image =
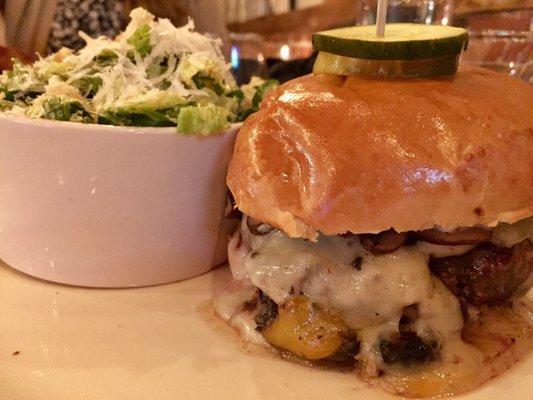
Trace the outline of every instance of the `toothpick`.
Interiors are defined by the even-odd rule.
[[[386,0],[378,0],[377,10],[376,14],[376,32],[378,37],[383,37],[385,33],[385,29],[388,1]]]

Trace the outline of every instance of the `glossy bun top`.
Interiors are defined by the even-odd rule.
[[[393,228],[399,232],[437,227],[446,231],[465,226],[494,226],[499,222],[511,222],[533,215],[533,89],[527,83],[485,69],[469,67],[452,76],[427,79],[371,79],[354,76],[346,78],[332,75],[308,75],[288,82],[269,94],[259,111],[246,121],[238,135],[227,181],[239,209],[296,237],[314,238],[320,232],[330,235],[349,231],[355,233],[374,233]]]

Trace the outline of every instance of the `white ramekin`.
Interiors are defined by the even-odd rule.
[[[42,279],[66,284],[95,287],[130,287],[160,284],[192,277],[204,273],[221,260],[215,256],[223,215],[226,194],[225,177],[235,138],[236,126],[220,134],[207,137],[179,135],[174,128],[131,128],[50,121],[0,115],[0,259],[15,269]]]

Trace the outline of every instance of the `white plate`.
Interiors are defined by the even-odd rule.
[[[0,264],[0,400],[108,400],[163,400],[204,399],[213,400],[306,399],[347,399],[352,400],[395,399],[365,385],[346,373],[316,370],[286,361],[249,346],[243,346],[226,326],[212,317],[207,306],[213,290],[230,275],[226,269],[217,270],[192,280],[157,287],[121,290],[77,288],[51,284],[28,277]],[[470,395],[455,398],[474,400],[521,400],[533,398],[533,356]]]

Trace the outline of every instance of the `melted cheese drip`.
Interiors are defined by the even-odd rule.
[[[358,332],[361,343],[361,351],[358,357],[366,367],[368,375],[373,375],[388,367],[382,361],[377,346],[379,342],[398,331],[398,323],[404,308],[418,302],[420,317],[414,326],[418,335],[429,340],[436,340],[441,344],[458,340],[463,326],[463,319],[458,301],[438,279],[432,276],[427,265],[430,256],[441,257],[466,253],[472,246],[442,246],[420,243],[414,246],[403,246],[394,252],[377,256],[368,254],[361,245],[357,237],[320,236],[317,242],[291,238],[276,230],[262,236],[251,235],[244,219],[239,233],[232,238],[229,247],[229,259],[234,277],[242,286],[240,297],[245,292],[251,297],[250,288],[258,287],[279,305],[283,304],[293,293],[307,295],[311,301],[337,313],[350,328]],[[247,336],[254,332],[255,324],[252,318],[247,319],[253,326],[243,327],[243,319],[234,320],[239,313],[237,307],[233,307],[233,315],[219,311],[219,314]],[[360,268],[353,267],[352,262],[357,258],[361,258]]]
[[[243,338],[252,343],[266,345],[267,343],[263,336],[255,330],[256,326],[253,316],[249,311],[243,310],[243,305],[248,301],[252,300],[256,292],[256,288],[250,286],[246,287],[240,287],[232,288],[217,295],[213,301],[213,305],[218,315],[222,318],[227,321],[236,329],[240,332]]]

